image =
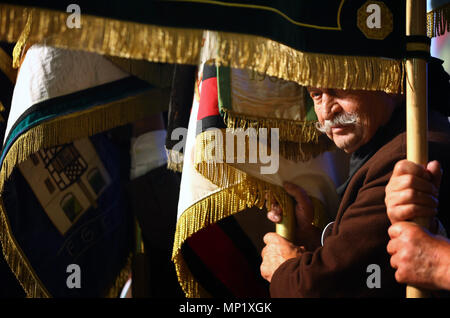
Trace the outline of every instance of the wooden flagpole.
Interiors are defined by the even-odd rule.
[[[422,58],[408,58],[406,62],[406,93],[407,123],[407,159],[418,164],[426,165],[428,161],[428,153],[427,134],[428,130],[427,115],[427,67],[426,60]],[[426,36],[426,0],[407,0],[406,7],[406,36]],[[429,297],[426,292],[412,286],[407,286],[406,293],[406,298],[420,298]],[[427,227],[427,221],[423,219],[416,219],[415,222],[422,226]],[[406,47],[408,51],[415,51],[418,49]]]
[[[292,209],[288,209],[288,211],[283,211],[282,221],[281,222],[276,224],[276,233],[288,240],[292,242],[294,242],[295,236],[295,217],[294,213],[295,209],[295,204],[296,204],[293,199],[292,200],[291,198],[290,203],[293,208]]]

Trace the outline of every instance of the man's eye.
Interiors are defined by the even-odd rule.
[[[310,92],[310,97],[313,99],[317,99],[321,97],[321,93],[319,92]]]

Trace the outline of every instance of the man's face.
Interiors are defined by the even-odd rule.
[[[348,153],[352,153],[371,139],[380,126],[386,124],[390,117],[397,101],[397,97],[382,92],[374,91],[352,90],[347,90],[316,88],[309,87],[308,90],[310,95],[314,102],[315,111],[317,115],[320,125],[329,138],[333,140],[337,147]]]

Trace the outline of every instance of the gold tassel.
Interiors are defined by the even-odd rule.
[[[0,200],[3,195],[4,185],[15,167],[20,163],[28,159],[30,155],[42,149],[71,142],[75,140],[93,135],[146,117],[162,110],[163,105],[168,105],[169,89],[155,89],[144,93],[100,106],[85,111],[67,115],[41,124],[32,128],[18,138],[10,148],[4,159],[0,173]],[[1,200],[0,211],[0,237],[6,261],[24,289],[28,297],[50,297],[50,295],[34,272],[26,257],[13,237],[2,201]],[[149,101],[154,102],[154,107],[149,107]],[[114,285],[108,294],[116,291]],[[118,282],[123,277],[119,275]]]
[[[431,38],[445,34],[445,32],[450,32],[450,4],[446,4],[438,8],[427,13],[427,35]]]
[[[204,49],[218,55],[210,57],[216,59],[217,64],[237,68],[247,68],[258,72],[296,82],[301,85],[345,89],[380,90],[389,93],[403,92],[402,74],[405,66],[403,61],[376,57],[344,56],[300,52],[278,42],[258,36],[220,32],[216,32],[218,41],[210,41]],[[33,20],[40,22],[32,24],[27,43],[31,44],[44,42],[48,45],[75,50],[84,50],[101,54],[125,58],[142,59],[154,62],[188,64],[197,65],[202,51],[203,30],[185,29],[142,24],[87,15],[83,15],[82,25],[81,29],[69,29],[66,25],[67,13],[44,9],[33,9]],[[0,4],[0,40],[15,42],[24,31],[26,8],[14,5]]]

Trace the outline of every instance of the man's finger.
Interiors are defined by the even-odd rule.
[[[407,189],[413,189],[425,193],[434,195],[438,196],[438,187],[435,186],[433,182],[428,181],[418,177],[414,175],[408,174],[409,175],[404,175],[393,177],[386,188],[386,194],[388,195],[393,192],[397,191],[401,191]]]
[[[401,240],[408,240],[410,236],[415,234],[413,234],[415,230],[420,229],[420,226],[413,222],[405,221],[403,222],[398,222],[394,224],[388,229],[388,233],[392,240],[393,239],[402,236]]]
[[[412,220],[419,217],[432,218],[437,214],[437,209],[428,207],[429,206],[424,206],[416,204],[403,204],[392,208],[388,205],[388,216],[392,223],[396,223],[401,221],[405,221]]]
[[[274,232],[269,232],[264,235],[263,240],[266,245],[273,244],[279,244],[285,241],[288,242],[287,240],[282,237],[278,234]]]
[[[398,248],[398,240],[394,239],[391,239],[388,243],[386,248],[388,253],[391,255],[395,254],[397,252]]]
[[[406,160],[402,160],[398,162],[397,162],[394,168],[393,172],[393,176],[399,176],[403,175],[408,174],[414,175],[425,180],[430,181],[430,176],[426,169],[421,165],[415,163],[411,161]]]
[[[267,218],[271,221],[275,223],[277,223],[281,222],[281,215],[280,215],[273,210],[272,210],[267,213]]]
[[[392,192],[386,197],[386,205],[391,207],[395,206],[411,204],[415,204],[425,206],[431,208],[437,208],[439,203],[438,198],[433,195],[425,193],[409,188],[402,191]]]
[[[391,239],[394,239],[401,235],[403,228],[402,222],[399,222],[394,224],[388,228],[388,233]]]

